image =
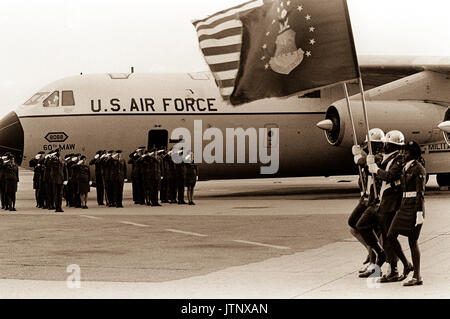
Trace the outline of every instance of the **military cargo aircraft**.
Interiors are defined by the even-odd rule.
[[[350,149],[353,142],[352,129],[342,86],[338,85],[284,98],[270,98],[234,107],[222,100],[212,75],[207,72],[175,74],[131,73],[81,75],[60,79],[44,87],[0,120],[0,153],[11,152],[26,169],[28,161],[39,151],[49,152],[59,149],[64,153],[81,153],[92,159],[97,150],[121,149],[127,155],[141,145],[160,148],[173,146],[182,143],[193,151],[199,166],[199,179],[211,179],[345,175],[357,173]],[[385,132],[394,129],[402,131],[407,139],[413,139],[423,146],[428,174],[436,173],[441,186],[450,185],[450,159],[449,134],[445,124],[450,118],[450,58],[383,57],[359,56],[360,67],[364,84],[370,126],[382,128]],[[365,129],[358,83],[349,83],[348,87],[359,143],[365,139]],[[268,174],[262,173],[261,167],[273,167]],[[190,133],[189,139],[178,132]]]

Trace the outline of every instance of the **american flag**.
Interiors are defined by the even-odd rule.
[[[241,51],[243,25],[239,16],[253,10],[258,7],[264,4],[263,0],[253,0],[216,13],[204,19],[194,21],[193,24],[196,29],[199,40],[199,45],[206,61],[209,66],[219,88],[220,93],[224,100],[229,100],[234,88],[236,78],[240,63],[239,64]]]

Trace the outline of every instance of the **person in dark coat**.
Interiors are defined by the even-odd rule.
[[[421,149],[418,143],[414,141],[409,141],[405,147],[405,165],[402,171],[401,179],[402,197],[401,205],[392,222],[388,232],[387,238],[392,244],[397,255],[405,266],[409,264],[397,239],[398,235],[407,236],[413,263],[413,267],[409,267],[404,270],[403,276],[406,278],[410,271],[414,271],[412,279],[405,283],[404,286],[409,286],[422,285],[423,281],[420,272],[420,252],[418,244],[418,240],[424,220],[425,214],[425,203],[424,196],[426,180],[426,170],[422,165],[420,160],[421,156]]]
[[[187,204],[184,200],[184,190],[185,184],[186,170],[186,166],[184,162],[183,161],[183,151],[182,149],[180,150],[175,150],[176,154],[180,157],[180,160],[174,161],[175,170],[176,192],[176,196],[178,204]]]
[[[140,171],[138,161],[142,156],[146,147],[139,147],[136,151],[132,152],[129,156],[130,158],[128,162],[132,167],[131,176],[132,188],[133,200],[135,204],[141,204],[145,202],[144,196],[143,183],[141,176],[139,172]]]
[[[37,154],[34,158],[29,161],[29,167],[33,169],[34,173],[33,178],[33,188],[35,191],[36,207],[40,208],[42,207],[39,194],[40,192],[40,187],[41,175],[43,172],[41,165],[40,166],[39,161],[43,158],[45,153],[41,151],[37,153]]]
[[[5,164],[5,191],[7,195],[8,205],[10,211],[16,211],[15,205],[16,201],[17,183],[18,185],[19,179],[18,167],[15,161],[15,157],[11,154],[7,154],[8,158]]]
[[[381,235],[384,249],[386,253],[386,261],[390,264],[390,269],[389,273],[383,276],[380,281],[381,283],[390,282],[395,282],[405,277],[399,276],[397,268],[398,258],[390,242],[386,239],[389,228],[401,202],[402,196],[400,179],[404,163],[404,159],[401,150],[404,144],[404,136],[400,131],[394,130],[386,133],[383,159],[379,166],[376,164],[369,164],[369,172],[375,174],[382,182],[379,196],[380,198],[380,204],[378,212],[380,221]],[[403,266],[407,269],[411,267],[411,262]]]
[[[45,171],[44,172],[44,178],[43,182],[45,186],[45,188],[47,204],[46,208],[49,210],[55,210],[54,194],[53,192],[54,190],[52,186],[52,182],[50,176],[50,170],[51,172],[50,163],[50,159],[53,154],[51,150],[45,157],[44,162]]]
[[[113,155],[109,161],[111,169],[111,178],[113,190],[114,203],[115,203],[117,208],[123,208],[123,202],[122,204],[123,196],[123,188],[125,179],[127,175],[127,166],[126,162],[122,157],[122,150],[117,150]]]
[[[105,154],[100,157],[100,162],[103,179],[104,183],[107,206],[112,207],[116,205],[114,201],[114,193],[113,184],[111,180],[111,160],[113,153],[112,149]]]
[[[90,161],[89,165],[95,165],[95,179],[96,187],[97,201],[98,205],[102,206],[105,205],[104,202],[104,186],[101,167],[101,160],[100,162],[101,156],[107,151],[102,150],[98,150],[94,158]]]
[[[168,180],[166,176],[168,172],[166,172],[166,167],[165,159],[168,153],[167,147],[165,147],[158,152],[160,152],[161,166],[161,178],[160,197],[161,203],[167,203],[169,202],[168,197]]]
[[[364,168],[368,174],[368,180],[367,185],[368,197],[367,207],[359,218],[356,224],[356,230],[361,236],[364,241],[370,248],[370,249],[376,253],[376,261],[375,265],[370,266],[363,272],[359,273],[359,278],[366,278],[381,275],[381,268],[386,260],[386,255],[381,242],[380,241],[380,220],[378,211],[380,202],[379,197],[382,181],[375,176],[375,180],[373,180],[373,176],[368,172],[368,159],[370,155],[365,156],[367,157],[361,159],[366,167]],[[381,147],[376,147],[372,149],[375,152],[374,159],[376,163],[381,163],[383,156]]]
[[[151,206],[151,198],[152,176],[151,178],[152,170],[152,159],[149,150],[145,150],[143,155],[137,161],[139,169],[140,180],[142,181],[142,186],[144,197],[144,202],[147,206]]]
[[[73,201],[72,198],[72,187],[73,187],[71,179],[72,175],[72,164],[73,166],[72,158],[75,154],[67,154],[64,158],[65,163],[66,165],[68,177],[68,181],[63,187],[63,197],[65,198],[66,202],[66,206],[72,206]]]
[[[195,204],[193,200],[194,190],[198,176],[198,169],[194,162],[194,160],[193,153],[192,153],[186,157],[184,162],[186,167],[186,172],[185,185],[187,189],[187,193],[188,203],[190,205],[195,205]]]
[[[5,176],[6,172],[6,167],[5,169],[6,162],[9,158],[7,156],[3,156],[0,160],[0,189],[1,201],[1,205],[2,209],[9,210],[8,204],[8,200],[5,188],[6,184]]]
[[[80,158],[80,160],[77,164],[77,174],[76,176],[78,188],[78,192],[80,196],[81,208],[83,209],[87,209],[88,207],[87,206],[88,194],[90,191],[90,169],[88,165],[86,165],[86,156],[82,155]]]
[[[58,149],[50,157],[48,161],[49,173],[49,177],[51,185],[53,197],[53,202],[55,206],[55,212],[63,212],[62,207],[62,201],[63,185],[66,180],[67,182],[67,171],[65,163],[61,158],[60,160],[60,154]]]
[[[361,195],[357,205],[352,212],[348,219],[348,224],[350,227],[350,233],[367,249],[368,253],[366,260],[363,262],[363,266],[358,273],[365,273],[368,269],[372,269],[376,262],[376,255],[374,251],[366,242],[360,233],[357,229],[357,224],[367,209],[375,203],[375,198],[373,192],[371,192],[372,182],[372,177],[368,171],[366,160],[368,152],[368,136],[362,145],[354,145],[352,148],[352,153],[354,156],[354,162],[359,168],[360,173],[359,186]],[[384,132],[379,128],[372,128],[369,132],[372,149],[375,155],[381,152],[383,147]]]
[[[174,152],[172,148],[163,159],[163,163],[165,178],[167,178],[167,197],[170,204],[175,204],[177,203],[176,198],[177,198],[176,193],[177,191],[176,186],[176,177],[175,164],[173,160],[172,155]]]
[[[150,191],[151,193],[150,198],[152,207],[153,206],[161,206],[161,205],[158,200],[158,193],[160,189],[162,161],[158,153],[157,149],[153,149],[153,151],[151,157],[151,172],[150,176],[151,180],[151,187]]]

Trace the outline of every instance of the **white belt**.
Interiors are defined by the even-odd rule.
[[[417,192],[413,191],[415,192],[404,192],[403,194],[403,198],[412,198],[417,196]]]

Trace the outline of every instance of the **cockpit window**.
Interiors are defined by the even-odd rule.
[[[45,107],[58,107],[59,105],[59,91],[54,91],[53,93],[44,100],[43,105]]]
[[[62,91],[62,106],[74,106],[75,104],[74,100],[74,96],[73,91]]]
[[[34,105],[42,103],[43,99],[48,96],[49,92],[39,92],[35,94],[32,97],[24,103],[24,105]]]

